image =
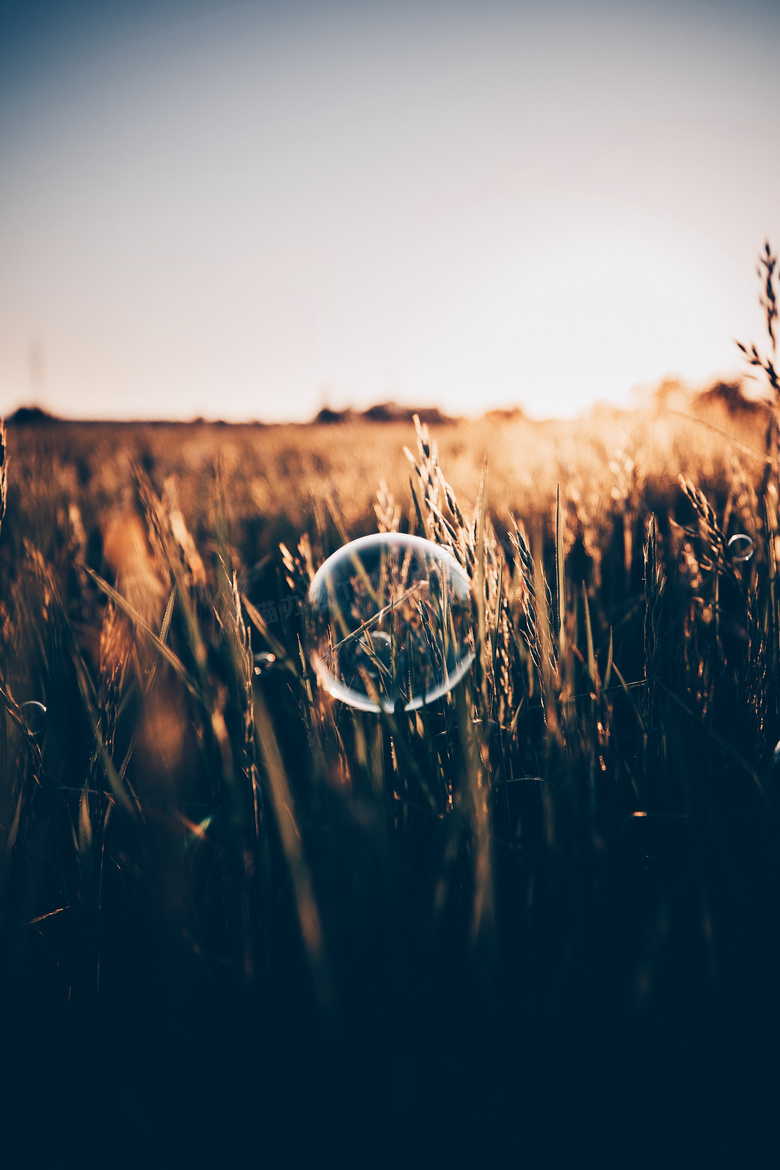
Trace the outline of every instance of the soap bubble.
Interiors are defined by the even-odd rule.
[[[732,536],[729,540],[727,546],[731,552],[731,557],[734,562],[746,562],[750,560],[754,553],[754,542],[751,537],[745,534],[738,533]]]
[[[34,738],[40,738],[46,729],[47,715],[47,709],[44,704],[36,700],[30,700],[21,704],[19,709],[22,713],[27,731],[30,736]]]
[[[261,675],[274,668],[276,664],[276,657],[273,653],[267,652],[258,652],[253,655],[253,669],[255,675]]]
[[[308,655],[321,682],[329,693],[359,710],[393,712],[398,701],[405,710],[413,710],[444,695],[464,676],[475,656],[471,636],[471,593],[468,577],[449,552],[428,540],[398,532],[362,537],[341,548],[320,567],[309,587],[305,613],[305,632]]]

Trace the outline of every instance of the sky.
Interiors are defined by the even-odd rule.
[[[733,339],[763,341],[755,261],[766,237],[780,248],[780,3],[722,0],[568,3],[563,0],[403,0],[378,4],[346,0],[239,2],[204,0],[3,0],[0,10],[0,414],[33,402],[66,417],[308,420],[324,405],[361,408],[386,400],[466,414],[519,405],[532,417],[570,416],[600,401],[626,404],[667,376],[704,385],[743,370]]]

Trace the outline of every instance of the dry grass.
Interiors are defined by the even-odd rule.
[[[9,495],[2,533],[0,716],[0,994],[6,1007],[0,1100],[9,1149],[19,1142],[27,1166],[78,1147],[78,1164],[368,1165],[489,1164],[510,1155],[530,1165],[660,1164],[751,1164],[767,1134],[774,1088],[762,1062],[779,1039],[777,898],[780,629],[778,495],[772,420],[698,422],[650,411],[565,425],[490,420],[438,430],[362,423],[305,428],[10,426],[0,466]],[[472,581],[474,669],[451,693],[419,710],[365,713],[333,703],[307,668],[299,604],[316,567],[336,546],[375,527],[416,532],[448,548]]]

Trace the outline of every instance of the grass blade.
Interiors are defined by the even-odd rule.
[[[174,670],[187,689],[202,704],[204,699],[200,688],[181,660],[154,631],[126,599],[97,573],[84,563],[83,568],[103,592],[112,599],[115,603],[145,635]]]
[[[565,631],[565,584],[563,527],[561,506],[560,487],[559,483],[556,493],[556,562],[557,604],[558,643],[559,661],[563,662],[566,642]]]

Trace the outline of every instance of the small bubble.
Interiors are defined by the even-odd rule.
[[[273,667],[276,663],[276,657],[273,653],[267,652],[259,652],[254,654],[254,674],[259,675],[265,673]]]
[[[448,693],[465,674],[475,657],[471,640],[471,593],[468,577],[447,550],[425,539],[398,532],[363,537],[344,546],[321,566],[309,587],[305,615],[306,649],[321,683],[329,693],[359,710],[392,712],[398,702],[409,711]]]
[[[747,535],[738,533],[730,538],[727,546],[731,551],[732,560],[737,563],[750,561],[755,551],[755,547],[753,539]]]
[[[31,700],[25,702],[20,705],[20,710],[23,714],[28,733],[35,738],[41,737],[46,729],[47,717],[47,707],[42,703],[35,700]]]

